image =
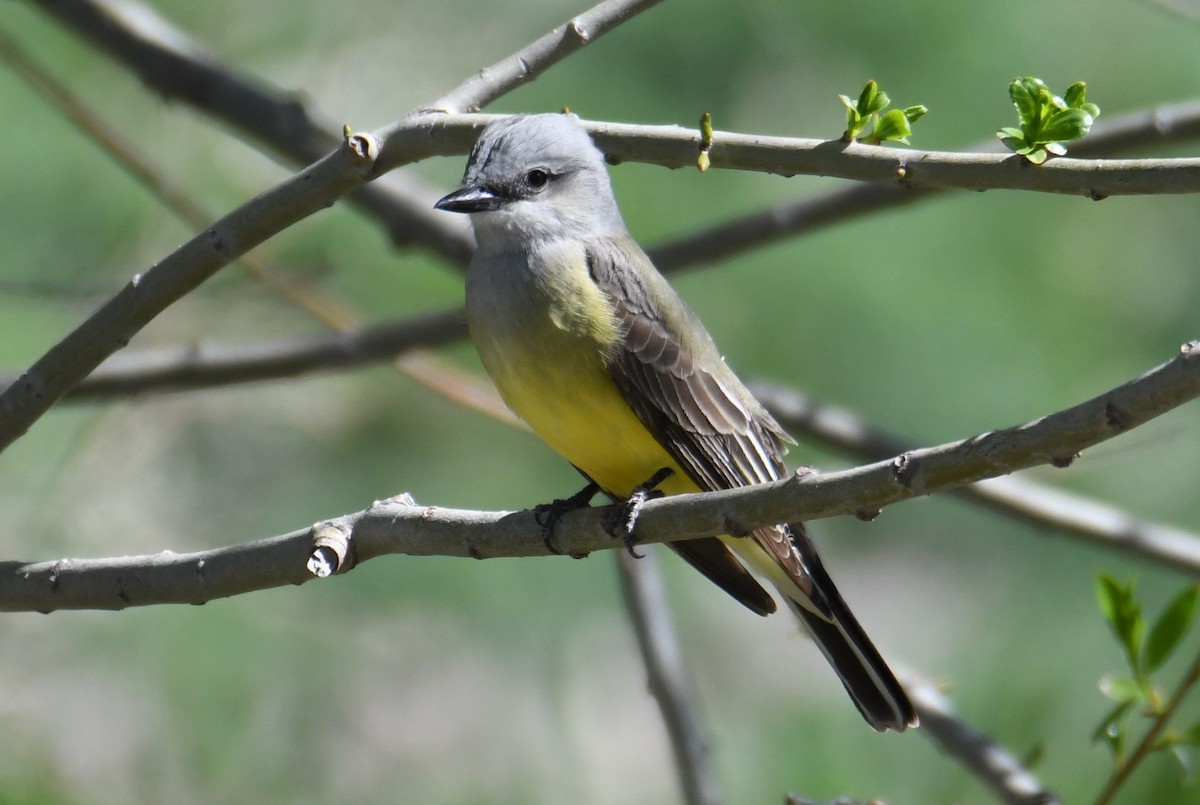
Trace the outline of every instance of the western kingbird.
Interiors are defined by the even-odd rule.
[[[657,487],[664,494],[724,489],[781,479],[786,471],[782,458],[792,440],[728,368],[701,322],[665,280],[627,231],[613,194],[602,155],[574,117],[558,114],[509,117],[486,126],[470,154],[461,188],[436,202],[439,209],[469,214],[478,243],[465,282],[469,331],[483,364],[508,406],[554,449],[614,500],[626,500],[665,468],[673,471]],[[737,600],[761,616],[775,611],[777,605],[737,557],[770,580],[816,641],[867,722],[878,731],[916,726],[917,717],[908,697],[835,588],[801,523],[759,529],[743,539],[726,536],[669,543],[673,550]]]

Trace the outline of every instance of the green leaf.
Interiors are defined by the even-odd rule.
[[[923,105],[914,105],[903,110],[904,117],[911,124],[928,113],[928,109]]]
[[[1187,752],[1181,747],[1177,745],[1170,746],[1170,752],[1179,764],[1183,772],[1185,784],[1190,784],[1192,777],[1192,771],[1191,760]]]
[[[1099,724],[1094,731],[1091,737],[1092,743],[1096,743],[1106,739],[1106,737],[1118,723],[1133,706],[1134,702],[1121,702],[1111,709],[1105,717]]]
[[[867,117],[874,112],[878,111],[887,105],[887,99],[885,95],[881,106],[878,100],[879,94],[877,82],[873,80],[869,80],[860,94],[856,107],[861,117]]]
[[[1045,744],[1039,741],[1029,751],[1021,760],[1021,765],[1028,770],[1032,770],[1041,763],[1045,755]]]
[[[1017,110],[1022,129],[1027,129],[1038,117],[1038,105],[1036,99],[1036,87],[1032,92],[1027,82],[1031,80],[1018,78],[1011,83],[1009,89],[1010,98]]]
[[[1088,132],[1094,121],[1091,115],[1080,109],[1066,109],[1057,111],[1047,118],[1039,134],[1038,140],[1043,142],[1068,141],[1078,139]]]
[[[1176,743],[1196,746],[1200,746],[1200,721],[1198,721],[1179,734],[1176,739]]]
[[[1106,573],[1097,577],[1096,592],[1098,603],[1103,616],[1118,639],[1125,653],[1130,666],[1136,673],[1140,668],[1139,651],[1145,626],[1141,613],[1141,607],[1134,594],[1135,582],[1131,579],[1128,585],[1122,585]],[[1044,154],[1042,159],[1034,164],[1040,164],[1045,158]]]
[[[857,113],[857,108],[854,101],[851,100],[847,95],[839,94],[838,97],[845,107],[853,112]]]
[[[887,140],[908,143],[908,137],[912,132],[907,118],[902,110],[894,109],[879,116],[872,130],[872,139],[877,142]]]
[[[1080,108],[1085,101],[1086,91],[1086,84],[1083,82],[1074,82],[1067,90],[1064,96],[1065,103],[1070,108]]]
[[[1048,155],[1047,151],[1040,146],[1035,148],[1021,149],[1017,153],[1021,154],[1031,163],[1035,165],[1040,165],[1047,159]]]
[[[1193,622],[1196,608],[1198,588],[1195,584],[1185,588],[1164,608],[1155,621],[1148,635],[1143,651],[1143,668],[1148,675],[1161,666],[1173,653]]]
[[[1146,693],[1142,686],[1136,681],[1128,677],[1116,676],[1105,676],[1100,681],[1099,687],[1102,693],[1107,697],[1115,701],[1132,705],[1146,702]]]

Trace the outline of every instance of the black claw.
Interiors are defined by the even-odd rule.
[[[600,491],[598,485],[590,481],[587,486],[568,498],[555,500],[550,503],[536,505],[533,510],[536,522],[543,528],[543,542],[548,551],[557,555],[564,554],[553,542],[553,532],[558,522],[566,513],[588,507],[592,498]]]
[[[628,553],[636,559],[645,556],[636,551],[637,540],[634,531],[642,508],[647,501],[661,497],[665,494],[656,488],[674,472],[671,468],[665,467],[655,472],[648,480],[635,488],[629,498],[616,506],[606,520],[605,531],[615,538],[620,537]]]

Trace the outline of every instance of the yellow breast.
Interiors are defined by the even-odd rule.
[[[582,249],[545,250],[535,265],[524,256],[473,264],[468,275],[467,303],[470,331],[483,363],[507,404],[550,446],[613,495],[625,497],[662,467],[671,467],[676,472],[661,488],[669,494],[697,490],[662,447],[640,422],[608,374],[607,363],[621,335],[609,301],[589,277]]]

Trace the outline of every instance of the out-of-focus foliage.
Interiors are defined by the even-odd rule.
[[[670,757],[617,597],[610,556],[482,562],[397,557],[368,563],[342,578],[190,608],[3,616],[0,632],[0,802],[677,802]],[[927,444],[1017,423],[1087,398],[1165,360],[1197,331],[1200,289],[1194,240],[1200,200],[1190,197],[1088,199],[997,192],[956,194],[828,229],[674,279],[739,372],[787,382]],[[517,509],[572,493],[580,479],[534,438],[456,408],[387,368],[290,382],[53,411],[0,458],[0,557],[23,560],[198,549],[284,532],[405,489],[429,505]],[[873,76],[894,98],[917,99],[938,113],[921,122],[920,147],[958,149],[984,142],[1013,116],[1006,88],[1014,75],[1037,75],[1054,87],[1082,78],[1110,115],[1200,95],[1200,27],[1151,4],[1098,0],[1087,8],[1022,0],[1004,3],[697,1],[658,6],[499,102],[495,111],[573,110],[587,118],[692,125],[705,110],[726,130],[836,138],[845,124],[834,95]],[[1181,582],[1171,574],[948,499],[895,506],[874,522],[815,522],[813,531],[841,588],[886,656],[944,682],[963,715],[1020,754],[1042,745],[1041,777],[1071,803],[1096,795],[1111,759],[1088,739],[1105,702],[1096,685],[1114,652],[1091,596],[1097,570],[1125,579],[1135,563],[1146,608],[1157,612]],[[817,653],[787,618],[756,619],[680,564],[668,559],[672,597],[729,802],[777,802],[788,789],[822,800],[845,794],[904,802],[981,802],[988,794],[917,734],[875,736],[865,727]],[[586,2],[158,1],[155,7],[226,63],[301,94],[330,118],[363,129],[386,123],[584,9]],[[0,68],[0,366],[23,369],[126,280],[188,238],[188,232],[12,74]],[[146,93],[140,83],[23,3],[2,4],[0,25],[139,144],[140,150],[218,216],[287,175],[286,170],[188,110]],[[460,303],[461,273],[418,251],[393,251],[380,231],[342,203],[264,244],[259,253],[379,321]],[[1101,497],[1140,515],[1200,530],[1200,434],[1194,405],[1035,479]],[[632,232],[648,246],[727,218],[837,186],[828,180],[621,165],[611,173]],[[231,267],[138,335],[129,349],[206,339],[232,341],[308,331],[317,326]],[[1173,764],[1152,761],[1130,783],[1123,802],[1193,802]],[[454,187],[464,160],[447,158],[416,169],[438,188]],[[830,470],[848,462],[800,444],[791,459]],[[467,345],[445,353],[477,371]]]

